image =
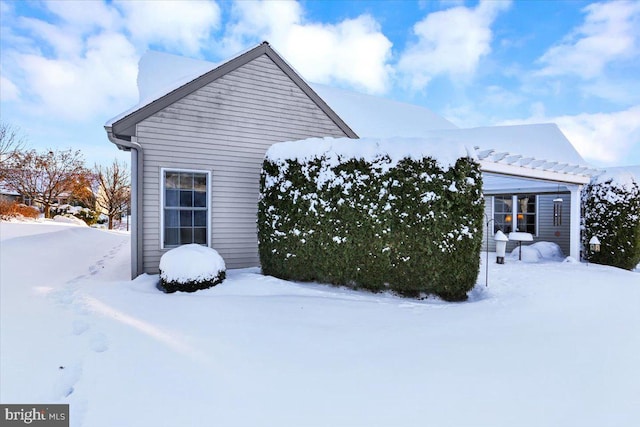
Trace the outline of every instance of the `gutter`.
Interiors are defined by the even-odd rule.
[[[104,126],[108,139],[121,150],[131,152],[131,214],[132,218],[131,227],[131,278],[133,279],[143,273],[143,268],[142,221],[141,215],[139,213],[142,202],[143,166],[143,147],[136,141],[136,137],[131,136],[131,140],[123,139],[114,134],[111,126]]]

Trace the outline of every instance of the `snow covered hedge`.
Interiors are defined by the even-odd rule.
[[[172,249],[164,254],[161,258],[159,267],[160,271],[160,288],[169,294],[177,291],[191,292],[212,287],[222,282],[226,277],[226,268],[224,260],[214,249],[197,244],[188,244]]]
[[[591,262],[619,267],[632,271],[640,261],[640,185],[628,172],[618,174],[605,174],[593,179],[591,183],[585,188],[582,194],[582,204],[584,211],[584,224],[583,243],[585,250],[586,258]],[[601,241],[601,249],[599,253],[590,253],[588,241],[595,235]]]
[[[402,295],[416,297],[422,294],[435,294],[447,300],[465,300],[477,277],[482,233],[483,201],[481,176],[478,163],[471,159],[465,147],[449,142],[437,145],[414,139],[374,140],[331,139],[327,138],[276,144],[267,152],[261,176],[261,191],[258,214],[259,253],[264,274],[292,280],[315,281],[378,291],[390,289]]]

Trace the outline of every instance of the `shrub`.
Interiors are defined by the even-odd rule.
[[[416,297],[426,294],[435,294],[446,300],[465,300],[468,292],[475,284],[479,268],[479,254],[482,236],[483,199],[481,190],[482,182],[478,163],[467,158],[465,149],[448,162],[453,167],[442,167],[436,159],[422,153],[426,145],[424,141],[393,140],[388,143],[371,140],[312,140],[274,145],[267,154],[261,176],[261,192],[258,213],[259,254],[263,273],[290,280],[311,281],[368,289],[375,292],[390,289],[403,296]]]
[[[191,292],[212,287],[222,282],[226,277],[226,267],[223,259],[214,249],[196,244],[188,244],[170,250],[161,256],[160,265],[160,288],[167,293],[172,293],[178,291]]]
[[[50,209],[50,213],[51,217],[55,217],[57,215],[63,215],[61,216],[71,215],[85,222],[89,226],[94,224],[99,221],[100,215],[101,214],[91,209],[79,206],[73,206],[66,204],[61,205],[52,205]]]
[[[606,175],[594,179],[582,192],[582,201],[584,212],[584,224],[583,245],[585,250],[586,257],[590,262],[614,266],[632,271],[640,261],[640,186],[630,174]],[[594,253],[590,253],[588,241],[595,235],[601,241],[601,251]]]
[[[41,213],[37,208],[19,203],[0,199],[0,219],[7,220],[13,218],[22,218],[20,217],[37,219]]]

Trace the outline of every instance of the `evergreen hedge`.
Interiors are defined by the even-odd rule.
[[[288,280],[314,281],[377,291],[390,290],[405,296],[416,297],[426,294],[435,294],[448,301],[466,300],[468,292],[475,284],[479,268],[479,255],[482,237],[483,200],[481,175],[477,161],[460,157],[452,168],[441,168],[433,157],[414,159],[406,157],[394,164],[388,155],[380,155],[367,159],[325,153],[302,160],[265,158],[260,181],[261,191],[258,213],[259,252],[263,273]]]
[[[613,177],[606,177],[594,180],[586,186],[582,194],[582,204],[584,211],[583,219],[584,223],[583,245],[586,259],[594,263],[614,266],[632,271],[640,262],[640,185],[632,179],[617,179]],[[594,253],[590,252],[588,243],[592,236],[597,236],[601,243],[601,252]]]

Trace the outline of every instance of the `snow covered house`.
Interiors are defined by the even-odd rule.
[[[140,100],[138,105],[108,121],[105,126],[109,140],[119,148],[132,152],[132,276],[157,272],[160,258],[168,249],[187,243],[198,243],[215,248],[224,258],[229,269],[259,265],[256,220],[260,170],[265,152],[273,143],[319,137],[413,137],[462,142],[475,151],[484,174],[489,242],[496,229],[530,231],[536,240],[557,241],[566,253],[578,258],[580,249],[579,192],[596,171],[587,165],[557,127],[551,124],[463,129],[423,107],[306,82],[268,43],[265,42],[223,63],[216,64],[150,51],[140,59],[138,81]]]

